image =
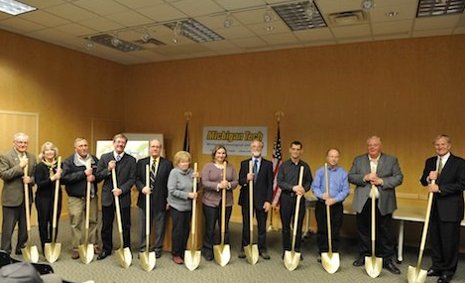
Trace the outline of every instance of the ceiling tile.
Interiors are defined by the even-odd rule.
[[[71,35],[80,36],[87,35],[97,32],[84,26],[77,24],[66,24],[68,25],[63,25],[55,28],[58,30]]]
[[[194,19],[211,29],[220,29],[224,28],[224,23],[226,19],[226,14],[221,14],[219,15],[205,16],[199,17],[197,17]],[[241,25],[233,16],[229,16],[232,22],[231,27],[238,26],[236,25]]]
[[[107,19],[103,17],[97,17],[99,18],[95,18],[78,22],[82,25],[100,32],[104,32],[119,29],[123,27],[123,26],[111,20]]]
[[[252,32],[248,29],[241,25],[237,25],[229,28],[223,29],[218,29],[214,31],[216,32],[226,39],[232,39],[250,37],[254,36],[254,33]]]
[[[452,34],[452,29],[435,29],[433,30],[425,30],[413,31],[413,37],[426,37],[437,36],[448,35]]]
[[[41,10],[37,10],[32,12],[21,15],[21,18],[40,24],[47,27],[52,27],[60,25],[62,25],[70,23],[71,22],[61,17],[56,16],[47,12]]]
[[[183,13],[178,10],[167,4],[159,4],[157,5],[151,6],[147,8],[141,9],[137,9],[137,11],[153,20],[160,22],[181,19],[188,17]]]
[[[326,14],[328,14],[340,12],[351,11],[360,10],[361,8],[361,0],[350,0],[336,1],[318,0],[314,0],[317,5],[321,13]]]
[[[249,38],[243,38],[231,40],[231,42],[235,45],[239,47],[245,48],[258,47],[262,47],[267,46],[267,43],[261,39],[257,37],[251,37]]]
[[[413,20],[405,20],[403,21],[387,22],[377,23],[373,23],[372,25],[373,35],[388,34],[395,32],[395,33],[400,32],[410,32],[412,29]]]
[[[241,9],[243,8],[252,7],[263,6],[265,5],[265,1],[261,0],[215,0],[215,2],[216,2],[227,10]]]
[[[213,2],[209,0],[204,0],[200,1],[196,0],[185,0],[183,1],[175,2],[171,4],[171,5],[179,10],[185,14],[189,17],[194,17],[208,15],[213,13],[224,12],[224,9]]]
[[[4,20],[3,19],[0,23],[0,27],[3,29],[9,30],[10,31],[22,33],[26,33],[39,30],[46,28],[45,26],[29,21],[23,19],[19,17],[11,17],[11,18]]]
[[[247,25],[252,24],[264,23],[264,16],[266,12],[270,13],[272,16],[272,21],[274,22],[281,18],[277,15],[273,10],[262,8],[261,9],[251,10],[250,11],[236,12],[232,14],[237,20],[243,24]]]
[[[235,48],[237,47],[234,44],[227,40],[223,40],[221,41],[216,41],[201,43],[203,46],[211,50],[219,50]]]
[[[302,41],[305,42],[314,40],[319,41],[324,40],[333,39],[333,36],[329,28],[319,28],[315,29],[303,30],[294,32],[295,36]]]
[[[465,27],[459,27],[454,30],[454,34],[465,34]]]
[[[335,45],[336,43],[336,41],[334,40],[324,40],[320,41],[316,41],[308,42],[303,44],[304,47],[311,46],[318,46],[331,45]]]
[[[459,20],[461,15],[449,15],[445,16],[441,16],[427,17],[417,18],[415,21],[414,26],[414,30],[419,31],[419,30],[438,29],[453,28],[457,24]]]
[[[101,15],[106,15],[126,11],[128,10],[128,8],[113,1],[106,1],[84,0],[79,0],[72,3],[76,4],[75,5],[93,12],[94,13]]]
[[[43,9],[48,7],[55,6],[62,4],[63,4],[63,0],[45,0],[47,1],[41,0],[22,0],[20,1],[31,6],[35,7],[39,9]]]
[[[256,34],[258,35],[262,35],[278,33],[291,32],[287,25],[284,23],[280,21],[275,21],[269,24],[261,23],[256,24],[248,25],[248,28]],[[269,30],[269,27],[271,27],[271,30]]]
[[[352,37],[348,38],[341,38],[337,40],[338,44],[354,43],[359,42],[365,42],[372,41],[372,38],[364,37]]]
[[[404,33],[395,33],[380,35],[374,35],[373,38],[375,40],[390,40],[399,39],[410,38],[411,36],[411,32],[406,32]]]
[[[370,37],[371,33],[370,28],[368,24],[364,24],[362,25],[343,26],[339,27],[332,27],[331,29],[336,38],[359,37],[365,37],[363,36]]]
[[[97,15],[93,13],[79,7],[67,3],[61,5],[50,7],[44,10],[57,16],[59,16],[68,19],[69,21],[73,21],[76,22],[80,21],[97,17]]]
[[[159,4],[163,4],[165,2],[162,0],[112,0],[119,3],[127,7],[129,7],[135,9],[140,8],[147,7]]]
[[[380,6],[376,0],[376,6],[370,13],[370,17],[372,22],[398,21],[409,19],[414,19],[416,16],[417,4],[417,0],[413,1],[409,0],[402,0],[402,4],[392,5],[388,5]],[[394,12],[398,14],[394,16],[386,15],[391,12]]]
[[[129,11],[121,12],[105,16],[106,18],[114,21],[123,26],[127,26],[128,27],[153,23],[153,21],[147,17],[140,14],[136,12],[128,10]]]
[[[279,33],[277,34],[265,34],[260,36],[261,38],[271,45],[280,45],[284,44],[295,45],[300,44],[297,38],[291,33]]]

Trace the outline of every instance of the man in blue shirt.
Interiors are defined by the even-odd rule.
[[[318,199],[315,209],[315,213],[318,227],[317,241],[319,252],[320,254],[328,251],[327,219],[326,210],[326,205],[330,206],[331,225],[332,237],[332,244],[333,252],[337,252],[339,245],[339,233],[343,220],[343,207],[342,203],[349,194],[348,174],[345,170],[338,166],[340,155],[339,149],[332,148],[327,151],[328,174],[329,190],[329,194],[326,192],[324,172],[324,166],[319,168],[316,172],[315,178],[312,184],[312,188],[313,192]]]

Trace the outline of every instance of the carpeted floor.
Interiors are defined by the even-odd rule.
[[[241,226],[237,224],[231,224],[231,259],[228,265],[221,267],[214,262],[207,262],[202,258],[199,268],[194,271],[190,271],[183,265],[176,265],[171,260],[171,255],[165,252],[161,258],[157,260],[156,267],[152,272],[147,272],[141,269],[136,252],[138,230],[137,213],[132,213],[133,217],[132,242],[134,259],[131,266],[127,269],[120,267],[114,255],[102,261],[94,261],[87,265],[83,264],[78,260],[71,260],[69,223],[66,219],[60,223],[59,241],[63,245],[60,259],[56,262],[51,264],[57,274],[61,275],[64,279],[74,282],[80,282],[92,279],[99,283],[162,282],[297,282],[375,282],[379,283],[392,282],[407,282],[406,278],[408,265],[415,265],[417,258],[417,249],[405,248],[404,263],[397,265],[403,274],[395,276],[384,269],[378,278],[373,279],[367,275],[363,267],[356,268],[351,265],[357,253],[357,241],[344,239],[341,244],[340,255],[341,261],[339,270],[334,274],[328,274],[316,260],[317,252],[314,235],[304,241],[302,249],[304,258],[297,269],[291,272],[285,268],[281,259],[281,232],[268,232],[268,244],[271,260],[266,261],[260,258],[258,263],[252,266],[245,260],[237,258],[241,234]],[[465,282],[465,257],[461,255],[458,269],[453,282]],[[32,240],[37,246],[39,242],[37,228],[33,228],[32,235]],[[423,262],[423,268],[427,269],[430,264],[430,257],[426,251]],[[428,278],[426,282],[436,282],[436,278]],[[40,260],[45,262],[45,258],[41,256]],[[119,241],[115,239],[116,245]]]

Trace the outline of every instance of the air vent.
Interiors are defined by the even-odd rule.
[[[326,27],[326,23],[322,17],[317,5],[311,1],[305,1],[303,2],[299,2],[287,4],[272,6],[273,9],[292,31],[297,31],[317,28]]]
[[[328,16],[332,25],[337,26],[342,26],[353,25],[362,24],[367,22],[367,18],[365,14],[362,10],[359,10],[355,11],[342,12],[330,14]]]
[[[141,39],[134,41],[137,44],[141,45],[152,44],[158,46],[162,46],[166,45],[165,43],[153,38],[152,38],[145,40]]]
[[[464,10],[465,6],[465,0],[420,0],[418,5],[417,12],[417,17],[424,17],[437,16],[455,14],[462,14]]]
[[[88,39],[99,44],[124,52],[129,52],[138,51],[143,49],[142,47],[133,43],[123,40],[120,39],[112,35],[108,34],[102,34],[98,35],[90,36]]]

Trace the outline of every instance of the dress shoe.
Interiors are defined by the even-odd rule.
[[[203,255],[205,259],[205,260],[210,261],[214,260],[213,259],[213,254],[210,252],[207,252],[203,253]]]
[[[155,250],[155,254],[157,259],[161,257],[162,255],[162,251],[160,250]]]
[[[429,268],[427,272],[427,276],[429,277],[436,276],[441,276],[442,274],[442,272],[433,268]]]
[[[365,260],[364,257],[360,257],[362,256],[358,257],[353,263],[353,267],[354,266],[358,267],[363,265],[365,264]]]
[[[184,263],[183,259],[179,256],[173,256],[172,259],[173,262],[177,264],[182,264]]]
[[[22,253],[21,249],[16,249],[15,251],[15,255],[22,255]]]
[[[242,250],[241,250],[238,255],[238,258],[242,259],[246,258],[245,252]]]
[[[264,252],[260,252],[259,255],[265,260],[269,260],[271,258],[269,254],[265,251]]]
[[[317,257],[317,262],[320,263],[322,262],[320,253]]]
[[[102,250],[102,251],[97,258],[97,260],[102,260],[111,255],[111,252],[104,250]]]
[[[384,268],[390,272],[394,274],[400,274],[401,272],[392,261],[387,261],[384,265],[383,263],[383,268]]]
[[[438,278],[437,282],[440,283],[449,283],[452,279],[452,275],[442,275]]]
[[[78,250],[74,249],[73,249],[72,253],[71,258],[75,260],[80,258]]]

